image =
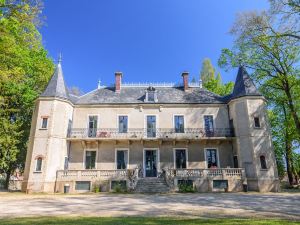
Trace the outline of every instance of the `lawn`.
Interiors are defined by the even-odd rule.
[[[155,218],[151,217],[91,217],[38,217],[40,218],[34,217],[36,218],[22,218],[4,219],[0,219],[0,225],[11,225],[15,224],[18,225],[37,225],[41,224],[70,225],[80,224],[87,225],[107,225],[111,224],[116,225],[138,225],[142,224],[151,225],[156,225],[160,224],[169,225],[190,225],[203,224],[201,225],[210,224],[216,224],[235,225],[244,224],[251,225],[249,224],[262,225],[273,224],[278,225],[287,224],[291,225],[296,224],[300,224],[300,222],[283,220],[267,219],[234,219],[230,218],[214,219],[203,219],[175,218],[163,218],[159,217]]]

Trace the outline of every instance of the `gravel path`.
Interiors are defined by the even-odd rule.
[[[280,218],[300,220],[300,193],[291,194],[283,193],[262,194],[258,193],[213,193],[191,194],[142,195],[142,194],[102,194],[77,195],[38,195],[12,194],[8,193],[4,194],[0,194],[0,217],[54,216],[155,216],[177,216],[200,217],[259,217]]]

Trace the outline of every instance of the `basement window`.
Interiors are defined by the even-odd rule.
[[[90,191],[90,181],[76,181],[75,186],[75,190],[80,191]]]

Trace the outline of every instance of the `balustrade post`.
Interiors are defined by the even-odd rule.
[[[221,169],[222,173],[222,178],[225,179],[227,175],[227,173],[226,169]]]

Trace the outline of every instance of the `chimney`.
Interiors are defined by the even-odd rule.
[[[122,72],[115,72],[115,92],[120,93],[121,89],[121,82],[122,76]]]
[[[183,83],[184,91],[187,91],[189,86],[188,87],[188,82],[189,78],[188,80],[189,74],[188,72],[183,72],[182,75],[183,79]]]

